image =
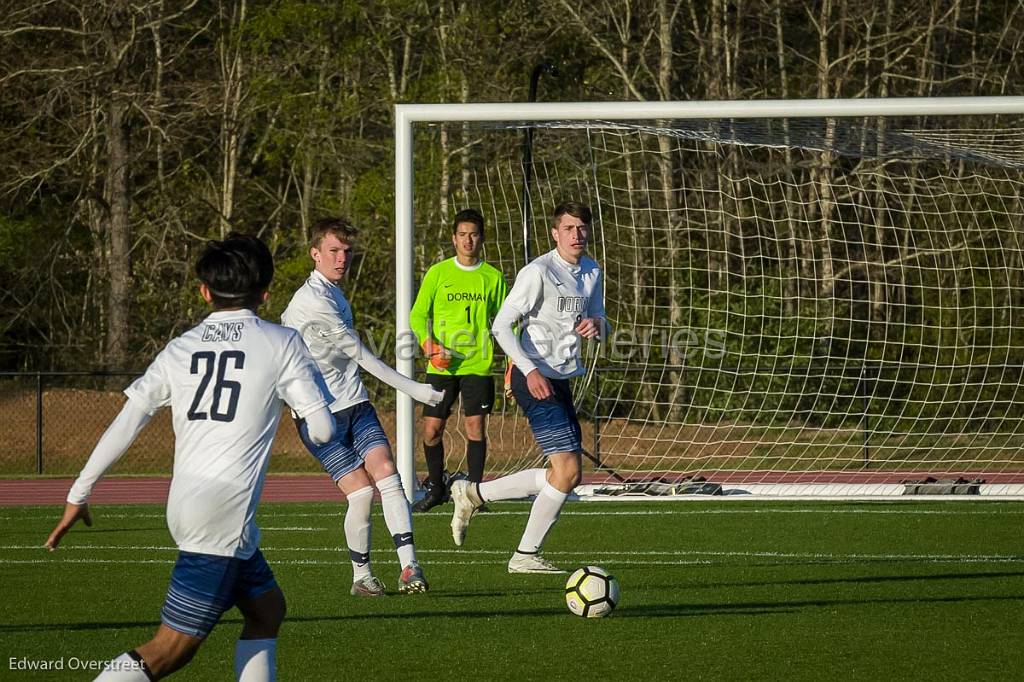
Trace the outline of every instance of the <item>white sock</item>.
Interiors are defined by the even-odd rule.
[[[568,495],[546,483],[537,496],[532,506],[529,518],[517,551],[524,553],[534,553],[538,552],[548,532],[558,519],[562,507]]]
[[[483,482],[479,484],[479,494],[484,501],[494,501],[525,498],[539,493],[546,484],[546,469],[528,469],[496,479]]]
[[[144,665],[134,652],[124,653],[107,663],[105,669],[94,679],[104,682],[149,682],[151,678],[145,671]]]
[[[412,520],[410,507],[401,484],[400,476],[396,473],[378,482],[377,487],[380,492],[383,511],[385,522],[393,538],[400,562],[403,568],[416,560],[415,546],[413,542]]]
[[[373,490],[372,486],[366,486],[347,495],[348,506],[345,517],[344,524],[345,537],[353,567],[353,583],[372,574],[370,559],[371,537],[371,512],[373,497]]]
[[[276,639],[241,639],[236,642],[235,663],[235,672],[238,682],[273,682],[276,677]]]

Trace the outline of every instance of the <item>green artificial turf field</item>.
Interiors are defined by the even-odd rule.
[[[266,504],[261,508],[262,547],[289,601],[289,615],[278,644],[278,671],[280,680],[605,679],[1024,679],[1024,502],[787,503],[728,500],[672,503],[568,504],[546,545],[544,554],[567,569],[594,563],[609,569],[621,582],[622,600],[612,617],[588,621],[567,613],[563,597],[564,576],[510,576],[504,566],[526,520],[526,503],[501,503],[473,520],[465,547],[456,550],[449,536],[450,508],[414,517],[419,556],[432,587],[429,594],[368,599],[349,597],[351,569],[343,548],[340,504]],[[0,679],[90,679],[93,673],[69,670],[85,661],[104,661],[146,640],[156,627],[175,553],[159,506],[95,506],[93,528],[75,527],[54,555],[39,548],[59,514],[58,507],[0,508],[0,583],[4,588],[4,616],[0,625]],[[233,645],[241,625],[238,611],[230,611],[179,679],[233,680]],[[398,567],[379,509],[374,518],[374,568],[391,590],[396,586]],[[63,661],[64,670],[28,672],[23,667]]]

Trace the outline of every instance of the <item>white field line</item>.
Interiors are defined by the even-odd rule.
[[[594,557],[601,557],[616,563],[710,563],[724,559],[758,559],[816,561],[834,563],[857,563],[867,561],[900,562],[983,563],[1024,563],[1024,555],[921,554],[852,554],[755,551],[650,550],[619,551],[618,550],[545,551],[546,556],[583,557],[595,561]],[[87,551],[146,552],[177,552],[177,547],[161,545],[69,545],[60,549],[49,561],[93,561],[97,563],[123,561],[115,559],[64,559],[60,553]],[[419,549],[418,553],[424,555],[497,556],[503,559],[509,555],[509,550]],[[260,549],[265,552],[342,553],[343,548],[339,546],[323,547],[283,547],[267,546]],[[0,545],[0,551],[41,551],[41,547],[34,545]],[[393,555],[393,549],[379,548],[371,552],[378,555]],[[122,560],[129,562],[152,563],[158,560]],[[465,562],[434,561],[430,563],[450,563],[460,565]],[[346,559],[331,563],[349,564]],[[11,563],[15,561],[0,559],[0,563]],[[35,563],[46,563],[47,559],[38,559]],[[675,561],[660,561],[665,558],[675,558]],[[301,559],[291,561],[318,561]]]
[[[321,527],[299,526],[291,527],[287,526],[281,527],[265,527],[261,526],[260,531],[271,531],[280,532],[285,531],[289,532],[308,531],[318,531],[337,530],[339,527]]]

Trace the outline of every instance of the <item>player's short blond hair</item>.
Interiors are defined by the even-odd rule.
[[[343,243],[351,244],[358,235],[358,231],[351,223],[348,219],[341,217],[328,217],[318,220],[314,225],[311,238],[311,247],[319,249],[324,238],[329,235],[333,235]]]

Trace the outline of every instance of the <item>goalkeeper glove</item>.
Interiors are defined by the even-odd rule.
[[[429,338],[422,343],[422,349],[430,364],[435,368],[443,370],[449,367],[451,360],[451,354],[440,344]]]
[[[510,362],[508,362],[504,377],[504,393],[506,401],[515,403],[514,396],[511,387],[511,382],[512,370],[514,365]]]

